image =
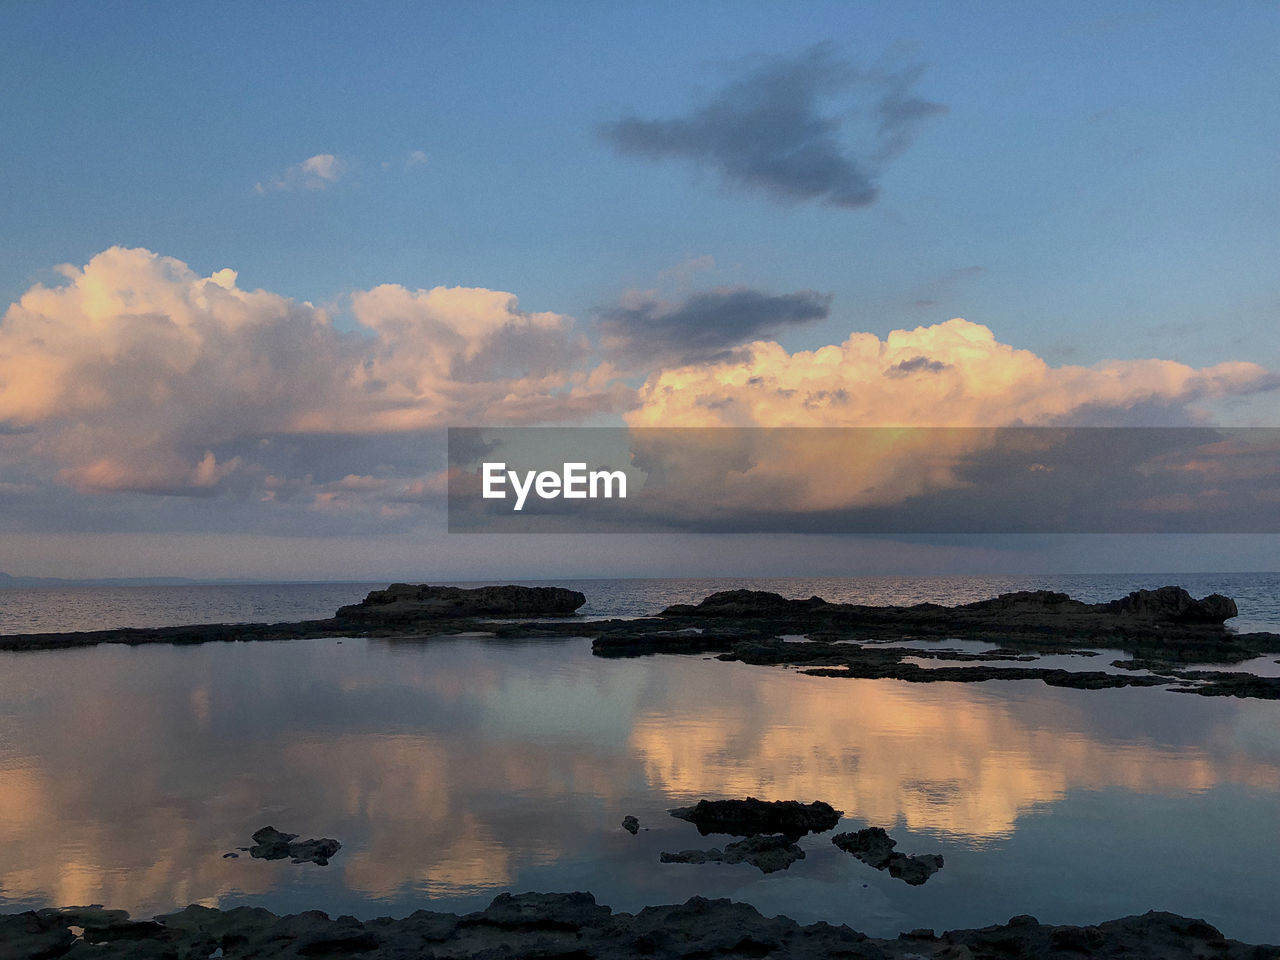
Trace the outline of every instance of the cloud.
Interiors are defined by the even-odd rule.
[[[1195,422],[1194,402],[1276,388],[1278,378],[1254,363],[1224,363],[1200,369],[1166,360],[1109,361],[1090,367],[1052,367],[1033,353],[1000,343],[986,327],[957,318],[938,325],[891,332],[884,341],[871,334],[854,333],[843,343],[791,354],[775,342],[757,341],[720,363],[681,366],[653,373],[639,391],[640,405],[624,416],[630,427],[946,427],[1176,425]],[[964,431],[899,430],[851,437],[840,431],[772,430],[709,431],[691,444],[675,431],[638,432],[634,451],[638,462],[675,496],[660,509],[671,520],[701,523],[712,517],[729,529],[765,509],[784,517],[802,513],[892,506],[913,498],[967,487],[965,471],[977,454],[999,454],[1010,434],[981,429]]]
[[[776,342],[756,341],[721,363],[679,366],[654,373],[640,390],[640,406],[626,416],[632,426],[896,426],[1123,425],[1128,411],[1141,410],[1148,425],[1175,424],[1194,420],[1188,406],[1196,401],[1275,388],[1277,379],[1255,363],[1231,362],[1200,369],[1161,359],[1104,362],[1091,367],[1073,366],[1052,367],[1033,352],[998,342],[989,328],[957,318],[936,325],[893,331],[883,341],[870,333],[853,333],[844,343],[790,354]]]
[[[346,162],[332,154],[325,153],[315,155],[299,163],[289,167],[280,174],[266,181],[261,181],[255,184],[255,192],[262,194],[270,192],[291,191],[300,189],[313,190],[322,190],[337,183],[347,168]]]
[[[600,311],[598,321],[604,353],[623,364],[652,366],[665,363],[688,364],[725,359],[728,349],[761,336],[772,336],[785,327],[827,318],[832,296],[805,290],[777,296],[750,289],[738,288],[696,293],[675,304],[648,293],[632,293],[618,304]]]
[[[558,314],[524,312],[512,294],[480,288],[409,289],[389,284],[351,296],[355,332],[338,331],[326,310],[267,291],[241,289],[231,269],[202,278],[181,261],[143,250],[112,248],[94,257],[84,268],[64,267],[65,286],[35,285],[8,309],[0,323],[0,421],[9,454],[49,464],[59,482],[84,491],[132,491],[204,495],[239,486],[260,488],[278,451],[317,436],[325,449],[344,449],[333,438],[374,436],[476,422],[534,423],[590,415],[627,400],[602,372],[576,369],[586,356],[586,341]]]
[[[892,72],[860,70],[836,57],[835,45],[823,42],[791,57],[766,60],[749,69],[687,115],[668,119],[643,119],[631,115],[602,126],[600,135],[622,153],[658,160],[677,157],[717,171],[727,182],[762,190],[783,201],[815,201],[832,206],[852,208],[869,206],[878,196],[877,179],[885,164],[908,147],[921,123],[947,109],[911,92],[920,75],[919,68]],[[839,99],[839,103],[827,112],[825,102]]]

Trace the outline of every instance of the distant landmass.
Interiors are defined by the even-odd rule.
[[[231,584],[265,583],[274,581],[235,579],[213,580],[201,580],[179,577],[90,578],[86,579],[74,579],[47,577],[13,576],[0,571],[0,589],[40,587],[103,586],[175,586],[220,583]]]

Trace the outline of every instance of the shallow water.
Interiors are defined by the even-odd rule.
[[[1028,912],[1048,922],[1089,922],[1154,908],[1205,917],[1235,938],[1278,943],[1280,928],[1268,891],[1280,886],[1280,860],[1258,854],[1280,843],[1280,703],[1188,696],[1152,689],[1069,691],[1029,681],[927,684],[824,678],[693,657],[594,659],[585,640],[500,641],[466,638],[423,641],[326,640],[80,649],[3,655],[0,711],[0,905],[6,907],[102,902],[144,917],[193,902],[374,915],[479,908],[500,890],[592,890],[600,901],[625,911],[699,895],[747,900],[765,912],[848,923],[871,934],[986,924]],[[943,853],[947,865],[923,887],[911,888],[837,850],[825,835],[802,840],[807,858],[768,877],[747,865],[659,864],[659,852],[724,844],[665,814],[668,808],[707,796],[826,800],[846,813],[840,830],[883,825],[906,853]],[[282,830],[343,841],[330,866],[224,858],[268,822]],[[638,815],[643,829],[635,838],[619,828],[623,815]]]

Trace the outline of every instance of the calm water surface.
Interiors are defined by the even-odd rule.
[[[1154,908],[1205,917],[1236,938],[1280,942],[1271,894],[1280,884],[1280,831],[1280,703],[1178,695],[1157,689],[1078,691],[1021,681],[929,685],[826,678],[695,658],[593,659],[585,639],[506,641],[467,638],[420,641],[323,640],[130,648],[117,645],[0,656],[0,907],[101,902],[145,916],[194,902],[401,916],[428,902],[437,909],[476,909],[501,890],[592,890],[600,901],[623,910],[700,895],[748,900],[764,912],[849,923],[872,934],[1001,922],[1020,912],[1053,922],[1089,922]],[[665,813],[700,796],[824,799],[846,813],[839,830],[883,825],[906,853],[943,852],[947,865],[923,887],[912,888],[841,853],[825,835],[802,840],[807,858],[768,877],[748,866],[659,864],[659,852],[724,844]],[[880,602],[974,599],[1027,581],[866,579],[837,581],[753,581],[742,585]],[[239,619],[321,615],[364,594],[367,584],[209,589],[222,599],[170,599],[189,608],[262,610]],[[594,615],[646,612],[732,584],[697,580],[584,583]],[[336,836],[344,846],[328,867],[224,858],[266,823],[305,836]],[[1274,622],[1274,578],[1257,576],[1206,589],[1180,577],[1193,592],[1228,591],[1258,623]],[[1150,583],[1084,578],[1044,578],[1034,583],[1101,600]],[[152,590],[152,601],[98,595],[99,610],[149,610],[152,623],[171,615],[168,588]],[[14,597],[37,591],[5,591],[0,601],[8,616],[31,616]],[[272,588],[295,613],[281,614],[260,593]],[[634,838],[618,826],[627,813],[645,828]]]

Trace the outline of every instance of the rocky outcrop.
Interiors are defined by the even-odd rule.
[[[875,869],[888,871],[890,875],[914,886],[923,884],[944,865],[943,857],[938,854],[911,856],[895,851],[896,841],[889,837],[883,828],[871,827],[859,831],[837,834],[830,839],[833,844]]]
[[[843,813],[821,801],[805,804],[794,800],[769,802],[750,797],[744,799],[700,800],[694,805],[669,810],[671,816],[693,823],[702,835],[715,833],[749,837],[765,834],[781,834],[793,841],[809,833],[818,833],[834,828]]]
[[[1222,624],[1225,620],[1239,615],[1235,600],[1219,594],[1211,594],[1200,600],[1193,599],[1182,587],[1166,586],[1155,590],[1140,590],[1132,592],[1122,599],[1094,606],[1121,617],[1130,617],[1161,622],[1192,624]]]
[[[1182,587],[1168,586],[1153,590],[1138,590],[1119,600],[1095,604],[1081,602],[1064,593],[1048,591],[1021,591],[951,607],[926,602],[910,606],[872,606],[827,602],[817,597],[797,601],[764,591],[737,590],[714,593],[696,605],[680,604],[670,606],[660,615],[665,618],[736,619],[746,620],[785,619],[811,624],[886,626],[917,633],[933,627],[949,630],[980,630],[1011,633],[1059,628],[1080,635],[1101,631],[1167,631],[1169,627],[1220,629],[1224,621],[1239,614],[1233,600],[1216,593],[1196,601]]]
[[[383,590],[371,591],[361,603],[340,608],[336,615],[338,620],[385,623],[468,617],[558,617],[571,615],[587,601],[581,592],[558,587],[532,587],[511,585],[470,588],[397,583]]]
[[[341,847],[341,842],[331,838],[309,839],[305,841],[297,841],[297,834],[284,833],[268,825],[251,834],[255,845],[247,849],[252,858],[269,860],[290,859],[295,864],[310,862],[323,866],[327,865],[330,859]]]
[[[664,852],[660,854],[660,863],[688,863],[699,864],[713,862],[721,862],[731,864],[745,862],[759,868],[764,874],[786,869],[797,860],[806,858],[804,851],[787,837],[780,835],[754,836],[726,845],[723,850],[716,848],[705,850],[688,850],[675,853]]]
[[[820,597],[814,596],[804,600],[785,598],[775,592],[739,589],[717,592],[707,597],[696,605],[678,604],[667,607],[662,613],[662,617],[693,616],[726,617],[740,618],[805,616],[823,613],[840,605],[832,605]]]
[[[622,827],[634,836],[639,832],[639,819],[632,815],[626,815],[622,821]]]
[[[1123,957],[1133,960],[1262,960],[1280,955],[1275,946],[1254,946],[1228,939],[1206,922],[1157,911],[1089,926],[1053,926],[1019,915],[1005,924],[941,933],[918,929],[894,939],[872,939],[848,927],[819,923],[803,926],[786,917],[766,918],[748,904],[694,897],[682,904],[647,907],[635,914],[615,913],[586,893],[500,895],[485,910],[463,915],[420,910],[402,919],[380,918],[362,922],[348,915],[332,919],[318,910],[280,917],[262,908],[241,907],[225,911],[194,905],[151,921],[133,921],[123,912],[80,906],[0,915],[0,960],[83,956],[111,960],[205,958],[219,951],[226,960],[353,956],[373,960],[433,957],[442,960],[498,956],[511,960],[619,960],[641,956],[659,960],[724,956],[776,957],[791,960],[905,960],[909,958],[1039,960]],[[72,925],[83,930],[83,940],[71,933]]]
[[[277,623],[202,624],[151,628],[118,628],[102,630],[0,636],[0,650],[46,650],[110,643],[137,645],[152,643],[189,644],[211,642],[284,640],[339,636],[411,637],[429,633],[456,633],[476,628],[475,618],[490,617],[517,618],[568,617],[586,602],[581,592],[555,587],[494,586],[469,589],[395,583],[385,590],[371,591],[361,603],[340,607],[335,618]]]

